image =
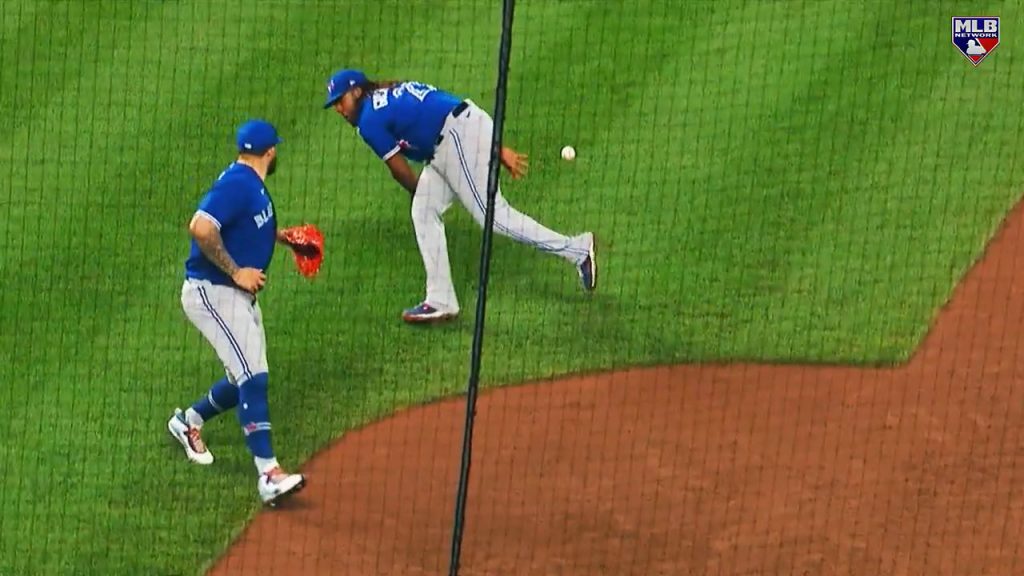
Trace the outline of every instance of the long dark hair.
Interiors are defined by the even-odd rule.
[[[362,93],[356,103],[359,104],[371,93],[380,89],[388,89],[403,83],[404,81],[395,80],[383,81],[378,81],[368,80],[358,85],[358,87],[362,89]]]
[[[384,88],[390,88],[400,84],[404,82],[399,80],[379,81],[368,81],[362,85],[364,87],[364,91],[373,91]]]

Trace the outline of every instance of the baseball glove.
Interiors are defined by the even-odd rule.
[[[322,263],[324,252],[324,241],[323,236],[319,229],[313,223],[282,229],[280,233],[282,241],[292,249],[297,268],[302,275],[308,278],[316,276]]]

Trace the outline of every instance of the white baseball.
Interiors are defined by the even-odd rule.
[[[575,149],[571,146],[566,146],[561,149],[561,156],[564,160],[571,161],[576,157],[576,153]]]

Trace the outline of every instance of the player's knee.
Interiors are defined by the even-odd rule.
[[[411,218],[415,224],[425,224],[435,222],[439,219],[440,215],[438,214],[437,210],[430,206],[426,200],[418,198],[414,198],[411,209]]]
[[[239,410],[238,414],[241,425],[247,430],[254,426],[269,422],[268,388],[269,380],[267,373],[259,373],[245,381],[239,388]]]
[[[472,206],[466,206],[474,221],[481,227],[484,225],[486,216],[486,196],[473,199],[477,202]]]
[[[495,230],[500,233],[507,228],[512,219],[511,214],[510,207],[507,202],[500,197],[495,199],[494,208],[494,216]],[[473,210],[473,216],[479,226],[483,226],[485,221],[485,216],[484,212],[477,210]]]

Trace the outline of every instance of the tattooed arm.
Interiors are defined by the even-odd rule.
[[[263,287],[266,279],[262,271],[254,268],[240,268],[228,252],[221,237],[219,228],[213,219],[201,213],[196,213],[190,222],[189,229],[192,236],[206,258],[213,263],[232,279],[239,287],[248,292],[255,293]]]

